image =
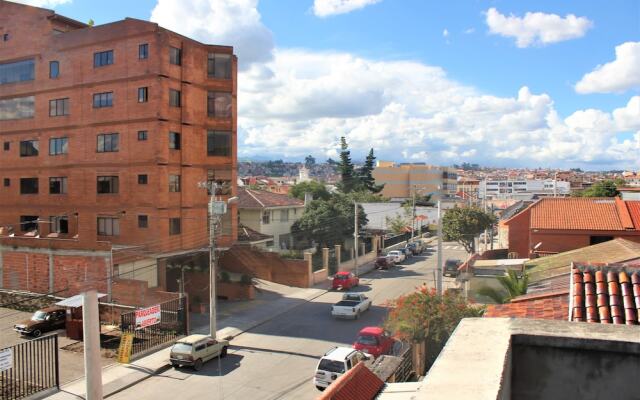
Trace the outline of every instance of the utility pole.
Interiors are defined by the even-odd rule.
[[[210,195],[208,206],[209,236],[209,290],[210,300],[209,304],[210,312],[210,337],[216,340],[217,327],[216,322],[217,318],[216,305],[216,271],[215,248],[215,196],[217,185],[215,181],[200,182],[198,187],[205,188],[209,191]]]
[[[416,215],[415,216],[416,210],[416,194],[415,196],[416,189],[414,184],[412,194],[412,217],[411,238],[411,242],[413,242],[414,238],[415,225],[415,221]]]
[[[89,289],[83,293],[82,310],[83,323],[84,353],[86,396],[86,400],[99,400],[103,399],[101,374],[102,368],[100,360],[100,327],[97,291],[94,289]]]
[[[355,271],[356,277],[358,274],[358,205],[356,201],[354,201],[354,251],[355,249],[354,254]]]
[[[557,172],[554,173],[553,190],[553,196],[554,198],[557,197]]]
[[[442,237],[443,234],[442,229],[441,202],[440,197],[437,203],[437,233],[438,237],[437,254],[437,269],[436,273],[437,277],[436,284],[436,290],[438,295],[443,295],[443,265],[442,258],[443,260]]]

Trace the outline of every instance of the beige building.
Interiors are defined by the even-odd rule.
[[[381,195],[390,198],[407,198],[412,197],[414,189],[418,195],[425,195],[431,193],[439,193],[440,198],[455,194],[457,189],[457,174],[453,168],[434,166],[419,163],[407,164],[403,163],[397,164],[393,162],[385,161],[379,161],[372,174],[375,180],[377,185],[385,184]]]

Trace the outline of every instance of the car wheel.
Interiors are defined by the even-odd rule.
[[[225,345],[222,350],[220,356],[222,358],[226,357],[228,352],[228,349]]]
[[[40,330],[37,329],[33,331],[32,334],[33,337],[36,338],[40,337],[42,333]]]
[[[194,369],[194,370],[198,371],[202,368],[203,362],[200,358],[196,360],[193,367]]]
[[[320,386],[316,385],[317,390],[322,391],[323,391],[327,388]]]

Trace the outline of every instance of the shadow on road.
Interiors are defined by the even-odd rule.
[[[173,370],[177,372],[179,371],[185,374],[205,376],[224,376],[240,367],[242,359],[245,357],[241,355],[229,353],[225,358],[215,358],[205,363],[200,371],[195,371],[194,369],[187,367],[183,367]],[[163,374],[162,377],[168,378],[181,379],[181,377],[174,376],[174,374]]]

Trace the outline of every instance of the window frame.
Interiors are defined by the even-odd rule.
[[[174,89],[170,88],[169,91],[169,106],[178,108],[182,107],[181,98],[181,91]]]
[[[169,51],[169,63],[173,65],[181,66],[182,64],[182,49],[176,47],[170,46]]]
[[[218,157],[228,157],[232,156],[232,131],[212,130],[207,130],[207,141],[206,146],[207,152],[207,156]],[[226,147],[224,146],[216,146],[216,136],[220,137],[220,136],[224,135],[226,143]]]
[[[141,130],[137,131],[137,140],[140,141],[147,141],[148,139],[148,131],[146,130]]]
[[[53,137],[49,139],[49,155],[52,156],[64,155],[68,154],[68,137]]]
[[[6,187],[10,187],[11,185],[11,179],[9,178],[3,178],[3,186]]]
[[[98,52],[94,52],[94,60],[93,64],[94,68],[98,68],[103,67],[114,64],[115,60],[114,54],[114,50],[112,49]]]
[[[49,99],[49,117],[53,117],[66,116],[70,115],[69,109],[70,107],[69,103],[69,98]]]
[[[207,62],[207,74],[209,78],[222,79],[231,79],[232,71],[232,55],[224,53],[208,53]],[[216,57],[223,57],[228,60],[228,65],[223,74],[218,74],[216,66]]]
[[[29,215],[20,215],[20,231],[23,232],[29,232],[35,230],[39,230],[39,216]],[[34,226],[33,229],[29,229],[25,228],[28,226]]]
[[[262,224],[265,225],[269,225],[271,222],[271,211],[269,210],[263,210],[262,215]]]
[[[148,183],[148,174],[139,174],[138,173],[137,178],[138,185],[147,185]]]
[[[96,153],[108,153],[119,152],[119,133],[104,133],[96,135]],[[107,141],[109,145],[107,148]]]
[[[35,81],[35,71],[36,67],[34,58],[0,63],[0,85],[30,81]],[[19,70],[16,74],[15,70]],[[5,77],[3,81],[3,76]]]
[[[104,108],[113,107],[113,91],[108,91],[110,92],[105,92],[93,93],[93,109],[100,108]]]
[[[115,217],[103,216],[97,216],[97,236],[120,236],[120,229],[119,218]],[[101,224],[103,225],[103,229],[101,231]]]
[[[39,156],[39,139],[32,139],[30,140],[22,140],[18,143],[20,143],[19,155],[21,158],[26,157],[35,157]],[[27,143],[31,145],[31,147],[27,147]]]
[[[119,176],[115,175],[110,175],[106,176],[100,175],[96,177],[96,193],[99,195],[119,194]],[[109,185],[107,186],[103,185]]]
[[[180,193],[181,191],[181,175],[177,174],[171,174],[169,175],[168,184],[168,188],[170,193]]]
[[[220,118],[225,119],[232,118],[233,112],[233,98],[232,93],[228,92],[218,91],[207,91],[207,116],[210,118]],[[228,104],[225,105],[225,109],[222,113],[216,106],[216,99],[221,95],[228,99]]]
[[[26,178],[20,178],[20,195],[35,195],[39,194],[39,178],[37,177],[28,177]],[[35,182],[33,189],[25,191],[26,186],[28,182],[34,183]]]
[[[65,214],[60,216],[50,216],[49,219],[50,225],[49,223],[50,228],[49,229],[50,233],[67,234],[69,233],[69,218]],[[63,221],[66,229],[62,229],[63,225]]]
[[[139,60],[143,60],[148,59],[149,55],[149,44],[147,43],[140,43],[138,47],[138,58]]]
[[[68,177],[64,176],[59,176],[61,177],[49,177],[49,194],[57,195],[61,195],[68,194]],[[58,181],[59,189],[61,191],[55,192],[53,190],[53,184]]]
[[[138,103],[144,103],[148,102],[148,87],[139,87],[138,90]]]
[[[148,227],[148,221],[149,223],[148,215],[143,215],[141,214],[137,216],[138,226],[138,228],[143,229],[149,228]]]
[[[53,60],[49,62],[49,79],[55,79],[59,78],[60,72],[60,68],[59,61],[55,60]]]
[[[170,131],[169,134],[169,149],[172,150],[180,150],[181,148],[181,133],[172,131]]]
[[[181,233],[181,218],[177,217],[172,217],[174,218],[169,218],[169,235],[171,236],[176,235],[180,235]],[[177,226],[177,231],[176,229]]]

